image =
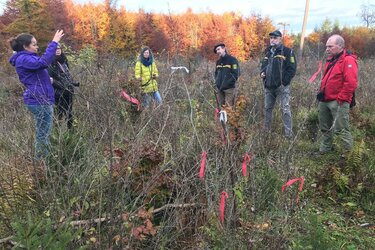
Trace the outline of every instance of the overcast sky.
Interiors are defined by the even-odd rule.
[[[294,33],[300,32],[302,25],[305,6],[305,0],[235,0],[231,1],[225,0],[117,0],[117,6],[123,6],[130,11],[136,11],[141,8],[147,12],[166,13],[170,11],[174,13],[180,13],[185,11],[190,7],[195,13],[199,12],[210,11],[216,13],[222,13],[226,11],[230,11],[239,12],[246,16],[255,13],[270,17],[276,27],[283,29],[278,23],[287,23],[286,29]],[[333,21],[337,20],[341,26],[356,26],[361,25],[361,19],[357,15],[362,4],[375,4],[375,0],[310,0],[309,16],[307,22],[307,31],[310,32],[316,27],[320,27],[326,17]],[[0,0],[0,14],[5,4],[6,0]],[[73,0],[77,3],[83,3],[90,2],[90,0]],[[104,2],[101,0],[91,0],[91,2],[96,3]]]

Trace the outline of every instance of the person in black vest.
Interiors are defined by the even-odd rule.
[[[53,61],[48,70],[49,74],[52,79],[52,84],[54,88],[55,94],[55,102],[57,110],[57,116],[60,121],[63,117],[65,115],[67,121],[67,125],[68,129],[72,128],[73,124],[73,117],[72,108],[73,102],[74,86],[79,86],[79,83],[75,83],[70,72],[69,68],[68,61],[65,55],[62,51],[59,44],[56,51],[56,55]]]
[[[220,57],[216,63],[215,76],[215,82],[217,90],[217,97],[220,108],[225,104],[227,106],[233,106],[235,102],[236,90],[236,82],[238,79],[240,71],[238,60],[234,57],[228,54],[224,44],[220,43],[214,47],[214,53],[217,53]]]
[[[292,124],[292,117],[289,104],[290,96],[290,89],[289,87],[292,79],[295,75],[297,67],[294,52],[289,48],[283,45],[282,40],[282,35],[280,31],[277,30],[269,33],[270,39],[270,46],[265,51],[265,56],[262,62],[260,75],[264,82],[265,96],[265,118],[264,127],[266,131],[271,131],[272,114],[277,98],[280,98],[282,113],[282,118],[284,126],[284,133],[287,138],[291,139],[293,135]]]

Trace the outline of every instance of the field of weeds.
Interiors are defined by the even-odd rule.
[[[309,85],[308,80],[317,67],[317,61],[305,59],[299,66],[297,75],[292,82],[291,101],[295,138],[291,140],[284,139],[279,107],[274,110],[273,132],[267,133],[262,132],[263,116],[263,88],[259,76],[259,63],[254,61],[241,64],[241,75],[238,85],[238,97],[235,109],[227,111],[229,116],[227,142],[223,143],[222,127],[214,117],[215,101],[212,85],[214,63],[205,61],[177,63],[162,59],[158,64],[160,77],[158,81],[163,101],[163,105],[139,112],[119,96],[122,87],[135,96],[140,96],[132,76],[132,64],[126,61],[106,60],[100,63],[83,62],[73,67],[75,77],[81,84],[76,91],[74,102],[74,130],[68,131],[64,122],[55,121],[51,141],[50,155],[44,163],[33,160],[34,125],[30,115],[22,103],[22,87],[12,69],[1,70],[0,101],[0,246],[9,249],[13,246],[37,249],[182,249],[371,249],[375,244],[375,190],[375,115],[373,97],[375,93],[373,60],[359,61],[359,87],[356,93],[357,103],[351,114],[351,127],[355,142],[354,150],[343,157],[339,146],[334,153],[322,156],[313,155],[318,149],[319,134],[316,95],[317,83]],[[282,185],[287,181],[302,176],[305,181],[302,191],[298,192],[299,182],[281,192]],[[223,191],[226,192],[224,221],[221,223],[220,205]],[[207,152],[204,179],[199,174],[203,152]],[[243,177],[242,166],[246,153],[250,159],[247,163],[247,174]],[[190,73],[180,70],[172,72],[170,66],[188,66]]]

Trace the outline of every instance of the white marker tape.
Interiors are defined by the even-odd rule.
[[[219,118],[220,122],[222,122],[226,123],[227,121],[227,114],[225,110],[221,111],[219,113]]]
[[[183,69],[187,72],[185,73],[189,73],[189,71],[186,67],[182,66],[174,67],[173,65],[171,68],[172,72],[173,72],[179,69]]]

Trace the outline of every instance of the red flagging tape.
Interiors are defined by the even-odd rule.
[[[305,181],[303,176],[302,176],[299,178],[292,179],[286,182],[282,187],[282,192],[284,192],[286,188],[292,185],[296,182],[300,181],[299,190],[298,194],[297,195],[296,201],[298,204],[299,198],[299,192],[301,192],[303,188],[304,181]]]
[[[309,83],[313,83],[318,75],[321,71],[322,67],[322,61],[319,62],[317,73],[316,71],[311,77],[310,76]]]
[[[201,163],[199,177],[202,179],[204,179],[205,167],[207,154],[206,151],[203,151],[201,157]]]
[[[140,108],[140,103],[136,98],[132,97],[123,90],[121,90],[121,95],[125,100],[130,102],[136,105],[137,105],[137,111],[140,111],[141,107]]]
[[[228,194],[224,191],[223,191],[221,196],[220,209],[220,220],[223,224],[224,220],[225,216],[224,217],[225,207],[225,200],[228,199]]]
[[[247,152],[244,156],[244,157],[242,165],[242,173],[245,178],[247,175],[247,161],[250,165],[251,158],[249,154]]]
[[[215,122],[218,118],[218,115],[220,111],[218,110],[220,109],[216,108],[214,110],[214,116]]]

